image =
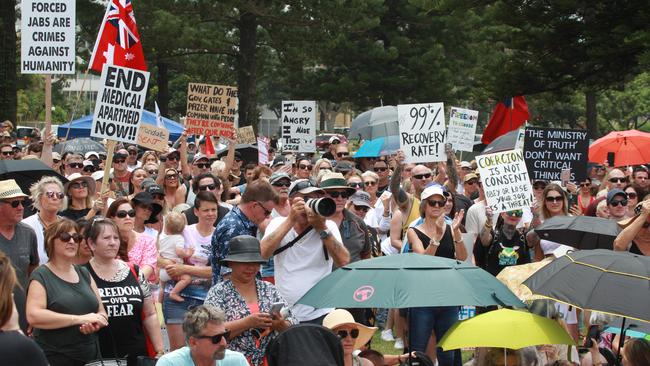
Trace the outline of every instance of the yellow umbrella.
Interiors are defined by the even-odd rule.
[[[488,347],[518,349],[529,346],[552,344],[562,344],[575,345],[574,341],[562,326],[554,320],[523,311],[501,309],[479,315],[473,318],[458,322],[448,330],[440,341],[438,345],[446,351],[449,350],[470,347]]]
[[[531,291],[527,287],[522,285],[523,282],[540,269],[545,266],[553,260],[552,258],[547,258],[539,262],[535,262],[521,265],[505,267],[496,277],[511,290],[520,300],[525,301],[543,299],[543,297],[537,295],[533,295]]]

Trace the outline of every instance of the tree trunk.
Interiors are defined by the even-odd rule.
[[[250,125],[255,126],[257,121],[256,90],[257,66],[256,50],[257,40],[257,27],[258,23],[255,15],[244,11],[240,16],[239,23],[240,40],[239,45],[239,53],[237,59],[239,110],[239,126],[241,127]]]
[[[158,61],[157,66],[157,80],[158,92],[157,99],[158,105],[160,109],[161,115],[165,116],[169,116],[169,87],[168,66],[166,62],[162,61]]]
[[[17,47],[15,26],[16,22],[16,15],[15,10],[16,4],[16,0],[3,0],[0,6],[0,121],[9,120],[17,126],[17,82],[16,47]]]
[[[586,112],[586,122],[588,134],[588,137],[592,139],[596,139],[600,137],[597,120],[597,108],[596,92],[590,89],[585,92]]]

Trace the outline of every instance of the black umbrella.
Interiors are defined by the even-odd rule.
[[[29,189],[33,183],[35,183],[45,176],[53,176],[58,178],[65,184],[68,180],[38,159],[27,159],[23,160],[0,160],[0,180],[14,179],[25,194],[29,195],[30,193]]]
[[[613,249],[613,242],[620,231],[618,224],[614,221],[597,217],[585,216],[557,216],[549,219],[535,229],[540,238],[566,245],[579,249]]]
[[[90,138],[76,138],[65,142],[59,143],[53,148],[53,151],[63,154],[65,152],[72,152],[77,153],[84,154],[91,151],[100,152],[106,152],[106,146],[100,142],[94,140]]]
[[[256,145],[248,144],[236,144],[235,150],[240,153],[245,163],[253,163],[257,164],[258,160],[258,148]],[[228,150],[228,146],[225,147],[216,151],[216,155],[219,157],[225,156]]]
[[[494,153],[496,152],[512,150],[516,148],[517,141],[519,134],[519,129],[517,129],[500,136],[491,142],[482,152],[482,154]]]

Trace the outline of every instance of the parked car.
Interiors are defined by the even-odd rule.
[[[336,136],[340,139],[341,143],[346,143],[348,142],[347,138],[343,135],[342,134],[330,133],[322,133],[316,136],[316,143],[317,149],[322,151],[326,149],[327,148],[329,144],[329,140],[332,136]]]

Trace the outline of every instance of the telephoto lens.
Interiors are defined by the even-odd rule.
[[[336,204],[332,198],[326,197],[315,199],[309,199],[305,202],[308,207],[313,211],[319,215],[325,217],[331,216],[335,213],[336,209]]]

